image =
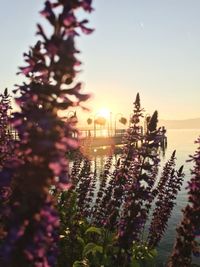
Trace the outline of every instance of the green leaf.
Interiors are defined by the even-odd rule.
[[[81,261],[75,261],[73,265],[73,267],[90,267],[89,262],[87,258],[85,258]]]
[[[85,242],[84,239],[78,236],[77,239],[78,243],[80,243],[83,248],[85,246]]]
[[[149,253],[149,255],[150,253],[153,258],[157,257],[158,254],[156,249],[155,248],[151,250],[150,249]]]
[[[140,267],[140,265],[138,261],[136,259],[132,258],[131,263],[131,267]]]
[[[91,253],[94,255],[98,252],[102,254],[103,252],[103,247],[98,245],[94,243],[88,243],[85,247],[83,251],[83,256],[86,256]]]
[[[102,233],[102,232],[101,228],[93,227],[91,227],[87,229],[85,233],[86,234],[91,233],[95,233],[99,235],[103,234]]]
[[[83,262],[81,261],[75,261],[73,265],[73,267],[84,267],[85,266]]]

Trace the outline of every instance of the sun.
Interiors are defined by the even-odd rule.
[[[106,108],[102,108],[98,111],[98,115],[105,118],[106,119],[108,119],[110,115],[110,110]]]

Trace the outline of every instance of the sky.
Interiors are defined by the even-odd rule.
[[[94,13],[85,15],[90,21],[90,26],[96,30],[92,35],[78,37],[77,46],[82,52],[79,58],[83,63],[79,80],[84,83],[84,91],[93,93],[92,99],[87,103],[93,114],[97,114],[102,107],[110,109],[114,117],[118,112],[127,117],[131,112],[136,93],[140,93],[142,105],[150,115],[154,110],[158,110],[161,119],[184,119],[200,117],[200,18],[199,14],[200,6],[200,0],[95,0],[94,5]],[[43,22],[38,13],[43,7],[43,0],[24,0],[12,1],[0,0],[1,5],[0,14],[1,35],[0,54],[0,71],[1,75],[0,84],[1,91],[7,86],[11,92],[14,84],[21,82],[23,77],[15,76],[19,66],[23,66],[23,52],[27,52],[29,47],[34,44],[37,39],[35,35],[37,21]]]

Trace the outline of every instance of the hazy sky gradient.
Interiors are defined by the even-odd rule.
[[[89,17],[91,26],[96,29],[94,35],[79,38],[78,46],[82,52],[81,56],[83,73],[79,77],[84,82],[86,90],[92,92],[95,97],[89,102],[95,113],[102,106],[110,108],[113,113],[120,112],[127,114],[131,112],[132,104],[137,92],[140,92],[143,105],[148,112],[158,109],[161,118],[168,119],[178,119],[200,117],[200,109],[199,105],[200,97],[200,0],[96,0],[94,4],[95,12]],[[1,75],[0,86],[3,90],[6,86],[11,90],[13,84],[21,79],[16,77],[17,66],[23,65],[22,53],[28,50],[29,45],[34,44],[35,25],[39,18],[38,11],[42,9],[43,0],[26,0],[10,1],[1,0],[0,18],[1,28],[0,71]]]

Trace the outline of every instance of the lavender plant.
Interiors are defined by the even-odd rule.
[[[6,175],[8,170],[2,169],[1,176],[12,180],[12,195],[9,203],[9,207],[6,211],[7,217],[6,237],[0,248],[0,261],[2,266],[39,266],[55,266],[56,263],[59,221],[57,212],[55,208],[55,201],[49,192],[50,186],[56,186],[58,190],[69,189],[70,182],[68,172],[68,161],[66,157],[66,151],[77,147],[77,142],[72,138],[72,134],[75,129],[70,122],[64,122],[57,113],[79,105],[84,101],[88,99],[89,95],[81,93],[81,83],[74,82],[80,62],[76,57],[77,51],[74,40],[80,29],[84,33],[88,34],[93,31],[86,26],[88,20],[79,21],[76,16],[75,11],[81,9],[88,12],[92,12],[91,0],[84,0],[80,1],[73,0],[69,1],[46,1],[45,6],[41,13],[51,26],[52,34],[48,36],[40,24],[37,33],[41,38],[29,52],[24,54],[27,66],[19,68],[29,81],[14,90],[21,95],[14,98],[22,111],[14,113],[13,124],[18,132],[20,143],[14,148],[18,159],[17,165],[13,164],[10,168],[13,175]]]
[[[128,129],[124,139],[124,146],[123,150],[122,155],[110,179],[109,187],[107,191],[111,191],[109,192],[110,198],[107,203],[104,207],[105,214],[107,214],[107,216],[104,215],[104,225],[113,231],[115,229],[120,215],[120,209],[124,199],[124,195],[125,189],[132,174],[134,156],[138,155],[137,150],[138,143],[142,140],[141,128],[139,124],[142,116],[143,116],[143,108],[141,107],[139,94],[137,94],[136,99],[134,103],[134,108],[130,123],[130,127]],[[107,198],[107,196],[104,197]]]
[[[182,183],[184,174],[183,173],[183,165],[177,172],[174,168],[172,169],[170,168],[168,163],[165,167],[165,168],[169,168],[168,169],[168,173],[165,175],[169,177],[168,178],[165,185],[164,186],[161,182],[158,187],[162,185],[163,186],[162,191],[160,188],[155,206],[156,206],[154,212],[153,210],[153,214],[150,226],[148,237],[148,247],[150,247],[155,248],[161,239],[166,229],[168,220],[170,216],[174,206],[176,204],[175,200],[178,192],[181,188]],[[162,177],[163,178],[165,179],[164,177],[164,173],[163,172]],[[166,169],[163,171],[165,172],[167,170]]]
[[[10,126],[9,119],[10,121],[9,114],[11,111],[10,96],[7,89],[5,89],[3,94],[0,95],[0,141],[0,169],[2,169],[7,161],[10,159],[11,159],[13,152],[13,137],[9,127]]]
[[[104,197],[106,197],[107,189],[107,185],[110,175],[110,171],[112,164],[113,157],[112,152],[108,157],[104,166],[104,168],[100,175],[99,183],[100,183],[95,202],[95,204],[92,208],[92,217],[94,218],[94,222],[96,225],[100,225],[103,223],[102,218],[104,218],[105,214],[105,209],[104,209],[106,205]]]
[[[167,224],[167,219],[170,217],[175,201],[174,201],[182,183],[183,176],[182,167],[177,171],[175,167],[175,151],[172,155],[169,161],[165,165],[161,176],[158,178],[158,173],[160,158],[160,146],[163,136],[163,132],[161,128],[157,128],[158,116],[157,111],[153,114],[148,122],[146,132],[142,132],[140,124],[143,117],[143,108],[141,107],[139,94],[137,94],[130,126],[124,139],[125,144],[122,153],[113,167],[112,165],[113,159],[112,155],[108,156],[106,163],[99,177],[96,177],[96,171],[92,169],[92,165],[89,159],[85,159],[81,169],[74,172],[79,173],[77,186],[75,186],[76,198],[75,204],[77,212],[74,221],[77,224],[73,231],[75,247],[81,242],[82,246],[82,258],[75,248],[78,258],[75,264],[82,264],[86,262],[92,266],[100,266],[97,264],[102,264],[105,266],[117,265],[115,266],[128,266],[152,263],[152,259],[156,256],[156,247],[164,234]],[[156,203],[149,230],[148,231],[146,225],[150,218],[153,201]],[[65,237],[63,240],[68,248],[69,242],[69,235],[65,236],[64,227],[61,233]],[[89,239],[83,232],[87,232],[87,226],[91,235]],[[160,231],[155,233],[156,226],[160,226]],[[108,241],[106,237],[112,235],[112,241]],[[104,245],[110,249],[103,250]],[[63,218],[65,224],[67,220]]]
[[[192,256],[196,257],[200,257],[200,247],[199,243],[200,229],[200,196],[199,192],[200,184],[200,136],[195,143],[199,146],[193,156],[191,156],[191,161],[195,164],[191,171],[192,177],[188,184],[188,199],[189,203],[183,211],[183,217],[182,221],[180,225],[177,229],[177,235],[173,251],[168,264],[169,267],[178,266],[188,267],[192,265]]]
[[[0,95],[0,150],[0,172],[3,168],[5,170],[4,174],[6,175],[0,177],[0,236],[1,236],[3,240],[5,236],[5,218],[2,212],[6,209],[9,197],[11,193],[10,181],[9,176],[9,172],[8,167],[14,159],[13,155],[14,149],[14,140],[12,134],[10,130],[9,117],[11,110],[10,100],[10,96],[7,89],[5,89],[4,93]]]
[[[77,186],[75,191],[77,192],[77,199],[78,213],[80,213],[80,216],[88,217],[89,215],[89,207],[90,199],[88,196],[89,190],[91,187],[92,179],[93,175],[91,169],[91,164],[90,160],[86,159],[85,158],[83,165],[83,167],[80,173],[79,178],[79,182]]]
[[[120,222],[119,223],[119,239],[122,247],[126,248],[130,247],[131,243],[139,240],[141,232],[148,217],[148,212],[149,206],[153,199],[152,190],[154,184],[156,180],[158,171],[159,164],[160,158],[159,160],[158,148],[160,135],[159,128],[157,131],[157,111],[152,116],[148,126],[148,130],[141,145],[138,149],[132,160],[132,171],[130,175],[131,179],[127,187],[127,192],[125,197],[124,206]]]

